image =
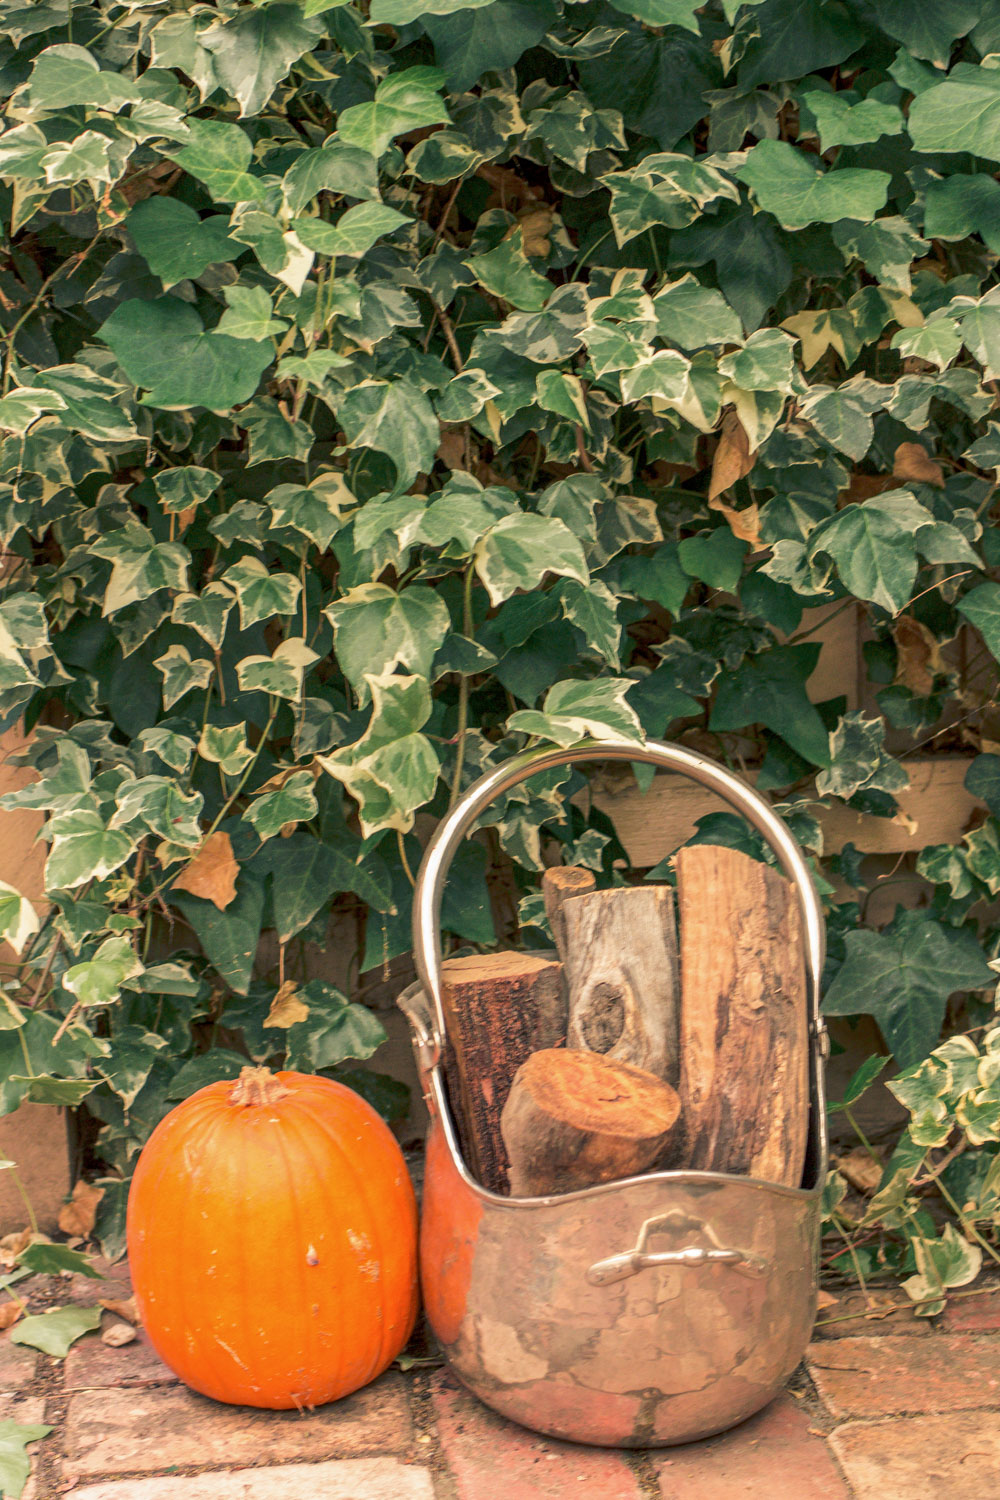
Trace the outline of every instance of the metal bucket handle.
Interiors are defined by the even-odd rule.
[[[452,859],[466,833],[493,799],[535,774],[554,767],[595,759],[643,762],[686,776],[711,790],[742,815],[767,841],[782,869],[796,887],[804,931],[809,1022],[814,1044],[822,1050],[827,1033],[818,1009],[825,948],[822,910],[810,869],[794,837],[763,797],[734,773],[693,749],[648,739],[643,747],[624,742],[588,739],[570,748],[526,750],[478,778],[443,820],[426,848],[417,878],[413,909],[413,943],[416,972],[431,1009],[420,1005],[407,1008],[423,1067],[429,1071],[438,1064],[446,1031],[442,999],[442,960],[439,932],[444,881]]]

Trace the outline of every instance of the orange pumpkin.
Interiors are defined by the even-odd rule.
[[[338,1399],[378,1377],[401,1351],[412,1331],[417,1309],[417,1213],[413,1190],[399,1146],[378,1114],[352,1090],[319,1076],[245,1068],[238,1082],[216,1082],[201,1089],[160,1121],[139,1158],[128,1202],[127,1243],[137,1304],[150,1341],[164,1362],[191,1388],[221,1401],[271,1408],[309,1407]]]

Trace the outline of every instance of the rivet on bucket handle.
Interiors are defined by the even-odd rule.
[[[824,1057],[828,1048],[826,1029],[819,1012],[820,985],[824,960],[824,931],[822,911],[812,876],[801,850],[789,830],[763,797],[729,770],[688,747],[648,739],[643,747],[630,742],[587,740],[569,748],[526,750],[478,779],[441,823],[426,849],[417,880],[413,906],[413,945],[416,971],[430,1008],[410,1016],[419,1050],[421,1066],[428,1071],[438,1064],[445,1033],[439,931],[443,887],[448,868],[465,834],[493,799],[535,774],[557,766],[600,759],[648,763],[681,774],[710,789],[742,814],[768,842],[783,871],[796,886],[803,925],[806,954],[807,1000],[811,1034]]]
[[[645,1221],[640,1230],[635,1248],[599,1261],[590,1266],[586,1274],[588,1282],[596,1286],[603,1286],[624,1280],[648,1268],[668,1266],[695,1267],[715,1263],[727,1264],[741,1274],[756,1279],[768,1270],[767,1262],[757,1255],[738,1249],[723,1247],[709,1225],[678,1210],[674,1210]],[[710,1245],[690,1245],[673,1251],[650,1251],[646,1249],[650,1236],[657,1232],[695,1230],[709,1241]]]

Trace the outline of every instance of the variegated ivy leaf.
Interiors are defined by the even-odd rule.
[[[113,936],[103,940],[90,959],[68,968],[62,979],[63,986],[75,996],[78,1004],[85,1008],[110,1005],[118,999],[124,983],[142,972],[143,966],[127,936]]]
[[[458,470],[422,511],[411,540],[439,548],[450,542],[457,543],[465,554],[471,553],[477,541],[501,517],[518,512],[520,508],[514,491],[496,484],[485,489],[472,475]]]
[[[553,290],[553,284],[533,268],[525,252],[522,229],[514,228],[493,250],[467,258],[465,263],[486,290],[518,309],[537,312],[544,306]]]
[[[957,606],[959,610],[980,632],[989,650],[996,660],[1000,661],[1000,584],[990,581],[980,584],[966,593]]]
[[[266,497],[275,527],[287,527],[299,532],[315,544],[321,552],[326,551],[332,538],[344,523],[346,514],[357,507],[357,499],[348,488],[341,470],[332,470],[318,476],[307,485],[282,484],[270,491]]]
[[[230,221],[232,238],[251,247],[263,269],[287,286],[296,296],[300,295],[314,260],[314,254],[298,237],[293,229],[288,229],[282,221],[253,202],[236,205]]]
[[[29,78],[25,103],[34,109],[58,110],[81,105],[90,105],[109,112],[117,112],[140,97],[136,83],[118,73],[101,69],[97,60],[86,48],[70,43],[47,46],[36,58]]]
[[[676,350],[657,350],[646,357],[634,367],[621,373],[620,382],[623,401],[630,402],[652,397],[654,401],[654,409],[659,409],[659,403],[670,405],[683,400],[688,390],[689,360]]]
[[[737,186],[719,171],[682,154],[661,153],[646,157],[638,168],[609,174],[603,179],[611,194],[610,218],[617,242],[621,246],[657,224],[676,230],[692,223],[708,206],[723,200],[739,201]]]
[[[185,772],[190,764],[195,748],[195,742],[189,735],[182,733],[165,722],[142,730],[137,738],[138,745],[151,754],[156,756],[171,769],[180,773]]]
[[[58,394],[43,387],[26,386],[13,389],[0,400],[0,430],[23,435],[42,414],[65,410],[65,401]]]
[[[565,618],[582,632],[589,646],[594,650],[617,672],[621,667],[620,654],[621,628],[617,615],[617,601],[605,582],[594,578],[585,586],[568,578],[558,585],[555,591],[559,596]]]
[[[956,320],[939,314],[918,327],[906,327],[898,329],[891,338],[891,346],[899,351],[902,357],[920,359],[942,370],[958,356],[962,347],[962,333]]]
[[[652,308],[660,337],[688,351],[709,346],[742,343],[743,335],[739,318],[717,289],[702,286],[690,273],[663,287],[652,300]]]
[[[239,126],[217,119],[194,119],[190,121],[188,143],[171,153],[173,160],[204,184],[213,199],[222,202],[242,203],[266,199],[268,190],[268,179],[248,172],[254,154],[250,137]]]
[[[331,137],[321,146],[305,150],[286,172],[283,181],[284,199],[290,214],[299,214],[323,190],[349,198],[379,200],[377,163],[368,151]]]
[[[107,378],[85,365],[73,363],[53,366],[37,372],[34,377],[35,385],[51,392],[61,425],[97,443],[118,443],[127,442],[138,436],[133,421],[123,408],[122,401],[125,390],[124,382]]]
[[[229,615],[236,601],[235,595],[222,582],[214,581],[206,585],[200,594],[186,593],[180,594],[175,598],[170,618],[177,624],[191,627],[215,652],[221,649]]]
[[[352,745],[317,758],[319,764],[345,787],[358,803],[363,837],[367,837],[382,828],[394,828],[406,833],[413,825],[416,811],[432,799],[439,772],[439,760],[430,740],[420,732],[432,712],[429,685],[422,677],[387,674],[367,676],[366,689],[372,700],[372,716],[365,734]]]
[[[581,544],[564,523],[557,519],[524,512],[501,517],[477,542],[473,556],[476,572],[489,593],[491,604],[498,604],[518,590],[535,588],[548,572],[576,578],[582,584],[589,583],[589,572]]]
[[[491,4],[494,0],[371,0],[370,19],[375,24],[385,23],[395,27],[405,26],[425,15],[447,15],[461,9],[474,9]]]
[[[227,307],[217,325],[217,331],[237,339],[260,342],[282,334],[289,326],[287,320],[273,316],[273,302],[267,290],[259,286],[245,287],[236,284],[222,288]]]
[[[226,726],[205,724],[196,750],[201,759],[218,764],[224,775],[232,777],[239,776],[254,757],[254,753],[247,744],[245,724]]]
[[[0,880],[0,938],[9,943],[19,957],[27,941],[41,929],[38,916],[31,902],[13,887]]]
[[[241,629],[245,630],[258,623],[279,616],[289,616],[295,612],[302,586],[299,579],[288,573],[271,573],[260,559],[250,557],[233,564],[222,576],[224,581],[236,594],[239,607]]]
[[[116,809],[108,826],[125,829],[136,837],[148,832],[179,846],[193,847],[200,843],[203,833],[198,820],[204,800],[200,792],[185,793],[173,779],[152,775],[123,783],[116,793]]]
[[[749,336],[741,349],[720,359],[718,365],[720,373],[744,391],[787,392],[792,391],[794,340],[781,329],[770,328],[757,331]]]
[[[816,785],[819,795],[833,795],[847,800],[861,790],[892,793],[902,790],[910,780],[903,764],[889,756],[884,749],[885,723],[881,718],[866,718],[862,711],[852,711],[842,715],[836,729],[830,734],[830,763],[817,777]]]
[[[187,649],[178,643],[170,646],[164,654],[155,661],[154,665],[163,677],[162,697],[164,709],[168,710],[180,699],[193,689],[204,690],[212,677],[213,663],[206,659],[193,659]]]
[[[272,790],[263,790],[243,813],[244,820],[250,823],[263,843],[290,825],[310,821],[319,810],[314,790],[314,777],[310,770],[295,771]]]
[[[218,490],[221,484],[221,477],[212,471],[198,466],[191,465],[158,471],[153,477],[153,483],[165,511],[169,514],[178,514],[194,509],[203,504]]]
[[[386,455],[395,466],[397,477],[395,493],[405,490],[418,474],[430,472],[440,440],[439,424],[427,396],[407,379],[388,381],[368,379],[340,396],[336,403],[336,413],[351,447],[369,447]]]
[[[581,426],[585,432],[590,432],[591,426],[587,408],[585,392],[580,380],[577,376],[551,369],[542,371],[536,379],[536,399],[540,407]]]
[[[358,695],[361,707],[368,701],[368,676],[383,678],[400,665],[420,678],[429,678],[433,659],[450,628],[450,616],[444,601],[429,588],[421,585],[409,586],[398,592],[378,582],[359,585],[323,611],[334,627],[337,656],[344,674]]]
[[[565,748],[589,737],[643,744],[644,737],[639,718],[625,696],[635,684],[628,678],[601,678],[588,681],[562,681],[551,688],[545,698],[541,710],[521,710],[508,717],[508,728],[549,740]]]
[[[908,129],[917,152],[940,153],[960,152],[1000,162],[1000,73],[995,69],[960,61],[944,79],[917,94],[911,105],[908,118]]]
[[[123,530],[109,533],[92,542],[90,550],[97,556],[112,562],[112,572],[104,594],[102,614],[108,616],[165,588],[182,590],[187,587],[190,555],[185,548],[176,543],[156,541],[151,532],[137,521],[131,519]]]
[[[258,115],[277,85],[286,75],[292,65],[324,35],[324,26],[318,16],[307,17],[299,5],[292,3],[274,3],[262,8],[243,8],[221,19],[200,33],[198,43],[213,55],[215,76],[221,88],[239,101],[241,117]]]
[[[613,7],[624,14],[633,16],[651,26],[678,26],[698,35],[699,27],[695,14],[701,7],[697,0],[612,0]]]
[[[346,210],[334,224],[320,218],[297,218],[294,222],[294,230],[303,244],[317,253],[332,257],[359,258],[367,254],[379,239],[411,221],[403,214],[385,204],[377,202],[362,202]]]
[[[933,1239],[921,1235],[913,1237],[910,1242],[918,1272],[901,1283],[911,1301],[921,1304],[917,1309],[918,1316],[932,1317],[944,1310],[947,1290],[966,1285],[976,1279],[982,1267],[983,1252],[980,1246],[957,1232],[953,1224],[946,1224],[939,1238]]]
[[[100,814],[92,808],[81,807],[53,814],[46,831],[52,841],[45,869],[46,889],[70,890],[93,879],[101,880],[124,864],[135,848],[135,840],[128,833],[108,827]]]
[[[240,688],[245,691],[260,691],[281,699],[296,700],[301,697],[305,672],[318,659],[318,654],[297,637],[282,641],[271,656],[250,656],[237,663],[237,678]]]

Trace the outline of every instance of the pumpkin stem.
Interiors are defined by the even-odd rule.
[[[245,1066],[228,1097],[230,1103],[239,1106],[270,1105],[289,1095],[290,1091],[265,1067],[257,1067]]]

